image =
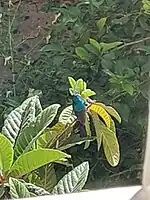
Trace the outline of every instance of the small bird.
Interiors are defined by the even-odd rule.
[[[86,136],[85,122],[86,118],[86,103],[78,93],[75,93],[72,98],[73,104],[73,110],[77,118],[77,120],[79,123],[80,136],[82,137]]]

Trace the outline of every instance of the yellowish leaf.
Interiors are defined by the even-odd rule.
[[[106,106],[105,104],[101,103],[95,103],[98,105],[102,107],[112,116],[120,123],[121,123],[121,118],[119,114],[114,108],[110,106]]]
[[[90,105],[89,110],[96,112],[104,121],[106,125],[110,128],[111,118],[104,108],[99,104],[95,103],[97,104],[94,104]]]
[[[91,112],[91,114],[93,121],[94,125],[97,138],[98,150],[100,149],[102,141],[102,135],[101,128],[100,119],[99,119],[97,114],[95,112]]]

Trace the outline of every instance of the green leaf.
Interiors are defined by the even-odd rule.
[[[10,168],[12,164],[13,160],[13,148],[11,143],[4,135],[0,134],[0,172],[2,169],[2,172],[7,172]]]
[[[30,193],[26,187],[25,184],[18,180],[14,178],[11,178],[10,176],[9,180],[10,194],[12,199],[26,198],[30,197]]]
[[[91,132],[90,126],[90,122],[88,114],[86,114],[86,118],[85,127],[87,136],[91,136],[92,135]],[[86,141],[85,144],[84,149],[87,149],[89,146],[90,145],[90,141]]]
[[[76,86],[76,82],[72,77],[68,77],[69,83],[73,90],[74,93],[75,91]]]
[[[75,50],[76,54],[82,59],[87,61],[88,63],[89,59],[89,54],[88,53],[84,48],[80,47],[76,47]]]
[[[102,31],[106,23],[107,18],[105,17],[106,18],[102,18],[96,22],[97,27],[99,31],[99,33]]]
[[[42,187],[41,189],[35,188],[35,192],[39,197],[40,194],[44,195],[44,193],[46,194],[47,192],[48,191],[49,192],[51,192],[56,184],[57,184],[57,179],[54,167],[54,164],[50,163],[52,164],[48,164],[42,167],[38,170],[40,178],[38,185],[41,187]],[[42,192],[42,188],[43,188],[46,189],[47,191],[43,191]],[[30,191],[34,192],[34,191],[31,190],[27,187],[29,190]],[[31,188],[32,190],[32,187]]]
[[[57,114],[58,110],[60,106],[59,104],[54,104],[46,108],[36,117],[35,122],[31,122],[23,131],[22,130],[16,141],[14,148],[15,154],[15,158],[16,158],[22,154],[23,152],[27,151],[40,136],[46,127],[52,123]]]
[[[104,0],[96,1],[98,0],[91,0],[91,2],[95,7],[99,9],[99,8],[104,2]]]
[[[69,124],[73,122],[75,120],[75,116],[73,114],[73,109],[72,105],[67,107],[66,107],[61,113],[59,117],[59,120],[58,121],[64,124],[68,124],[69,122]]]
[[[100,149],[102,142],[102,136],[101,125],[100,120],[97,114],[93,112],[91,113],[92,115],[92,117],[94,125],[97,138],[98,150]]]
[[[101,49],[101,48],[100,44],[94,39],[90,38],[89,40],[91,45],[96,48],[99,53]]]
[[[103,146],[105,155],[107,159],[107,160],[111,166],[117,166],[120,160],[120,153],[118,141],[115,133],[105,126],[103,122],[100,120],[99,119],[100,128],[102,135]]]
[[[143,9],[144,9],[146,14],[150,14],[150,1],[148,0],[142,0],[143,5]]]
[[[89,137],[81,138],[80,136],[76,135],[74,136],[70,136],[72,137],[68,138],[66,142],[65,141],[62,147],[61,145],[58,149],[62,151],[77,145],[79,145],[83,143],[89,142],[95,140],[95,138],[93,137]],[[87,136],[92,136],[90,134]]]
[[[10,170],[10,174],[13,176],[20,177],[28,173],[45,165],[51,162],[53,162],[63,158],[70,158],[70,155],[67,154],[57,150],[45,149],[36,149],[23,154],[19,157],[18,158],[14,163]]]
[[[134,90],[132,84],[128,83],[123,83],[122,86],[123,90],[130,94],[132,97]]]
[[[108,113],[112,116],[120,123],[121,123],[121,118],[117,111],[112,107],[111,106],[107,106],[103,105],[103,106]]]
[[[4,122],[4,125],[2,129],[2,134],[3,134],[14,144],[16,138],[25,127],[28,126],[29,123],[34,121],[36,116],[40,113],[42,109],[41,106],[38,96],[33,96],[24,101],[21,105],[10,113],[7,118]]]
[[[50,193],[41,187],[39,187],[31,183],[28,183],[24,182],[24,184],[30,193],[34,193],[37,197],[38,196],[50,195]]]
[[[105,43],[101,42],[100,45],[101,49],[102,47],[102,52],[104,53],[110,50],[115,48],[120,45],[124,43],[123,42],[119,42]]]
[[[76,90],[80,95],[81,93],[84,89],[84,81],[82,79],[78,79],[77,82],[76,86]]]
[[[52,193],[55,194],[61,194],[72,193],[81,191],[81,190],[85,184],[87,180],[89,170],[89,166],[88,162],[83,162],[83,163],[75,168],[62,178],[54,188]]]
[[[64,48],[61,48],[63,47],[59,44],[48,44],[44,46],[40,49],[40,51],[45,52],[51,52],[49,51],[54,52],[60,52],[64,53],[65,52]]]
[[[48,148],[54,148],[56,145],[56,143],[59,138],[64,132],[66,129],[66,125],[60,122],[56,123],[53,127],[46,129],[46,130],[44,134],[45,136],[46,143],[45,147]]]
[[[96,55],[97,57],[99,54],[99,50],[97,48],[93,47],[94,46],[90,44],[86,44],[84,45],[87,50],[91,53]]]
[[[96,95],[96,93],[90,89],[88,89],[84,90],[81,94],[81,96],[85,97],[83,98],[89,97],[95,95]]]

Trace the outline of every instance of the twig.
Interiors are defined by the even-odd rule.
[[[127,43],[117,48],[117,50],[130,46],[144,42],[148,40],[150,40],[150,37],[148,37],[135,41]]]
[[[28,54],[33,51],[36,47],[36,45],[37,47],[39,43],[40,45],[41,40],[42,42],[44,38],[43,38],[37,42],[26,54],[24,57],[27,57]]]
[[[9,47],[11,59],[11,66],[12,74],[13,90],[13,95],[16,96],[16,92],[15,79],[15,64],[14,59],[13,48],[12,35],[11,31],[16,15],[17,12],[21,4],[21,0],[20,0],[18,4],[14,14],[12,20],[11,19],[10,12],[9,15],[9,24],[8,28],[9,42]],[[10,5],[8,10],[10,11]]]

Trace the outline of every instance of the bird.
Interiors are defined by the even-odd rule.
[[[75,114],[75,115],[77,118],[77,120],[79,124],[80,136],[82,137],[86,136],[86,130],[85,126],[86,116],[86,103],[78,93],[74,93],[76,94],[73,94],[72,101],[73,110]]]

